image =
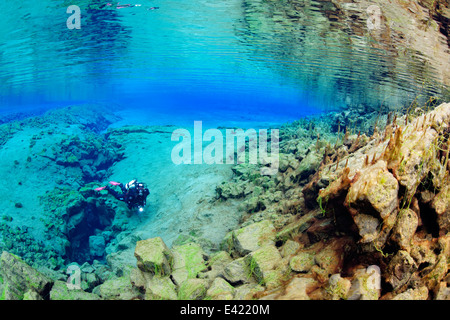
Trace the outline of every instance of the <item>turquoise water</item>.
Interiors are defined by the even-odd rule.
[[[134,6],[119,8],[117,2],[99,1],[48,1],[3,1],[0,5],[1,22],[0,47],[0,107],[2,112],[18,111],[94,102],[117,106],[147,114],[152,121],[162,123],[169,118],[174,122],[208,116],[226,121],[238,118],[280,121],[294,120],[304,115],[361,104],[378,109],[381,104],[394,107],[409,103],[423,88],[424,78],[432,79],[432,71],[420,72],[408,61],[394,63],[395,54],[372,45],[374,41],[368,33],[356,35],[337,22],[328,19],[326,14],[336,10],[331,3],[308,1],[291,2],[287,1],[271,2],[252,0],[197,0],[193,1],[161,0],[128,2]],[[81,8],[81,29],[68,30],[66,22],[70,15],[66,13],[67,7],[74,4]],[[432,93],[437,88],[425,88]]]

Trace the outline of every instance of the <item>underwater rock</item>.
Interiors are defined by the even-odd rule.
[[[165,276],[155,275],[148,280],[145,289],[145,300],[176,300],[177,298],[176,285],[172,281],[169,276]]]
[[[202,249],[201,246],[195,243],[187,243],[187,244],[172,247],[173,262],[172,263],[172,271],[171,275],[175,284],[179,286],[188,279],[195,278],[197,277],[198,273],[206,269],[206,265],[204,259],[205,254]]]
[[[184,281],[180,288],[178,290],[178,299],[181,300],[202,300],[205,296],[208,289],[208,281],[203,279],[189,279],[185,281]]]
[[[283,277],[287,270],[287,266],[283,266],[282,262],[282,258],[277,248],[274,245],[268,244],[263,246],[259,249],[250,253],[245,257],[245,261],[249,267],[250,274],[254,276],[258,282],[264,284],[266,287],[271,288],[279,286]]]
[[[103,236],[91,236],[90,235],[89,240],[90,255],[97,258],[99,257],[103,257],[105,252],[105,240]]]
[[[39,272],[27,264],[19,257],[4,251],[3,250],[0,260],[0,276],[5,280],[4,289],[4,300],[23,300],[26,293],[28,294],[28,297],[34,297],[37,299],[49,300],[50,296],[50,291],[53,285],[54,281]]]
[[[409,209],[404,209],[400,211],[397,217],[396,223],[393,229],[391,238],[398,244],[400,248],[409,251],[411,243],[413,236],[417,229],[419,220],[417,214],[413,210]]]
[[[312,267],[315,263],[314,254],[307,252],[299,252],[299,253],[291,258],[289,264],[290,268],[294,271],[301,272],[306,272],[310,271]]]
[[[311,300],[308,294],[314,290],[317,286],[317,282],[313,278],[307,277],[293,277],[286,286],[284,292],[280,294],[280,293],[271,296],[267,296],[262,299],[288,300]]]
[[[366,268],[356,270],[348,294],[348,300],[378,300],[380,296],[381,288],[381,272],[379,266],[373,265]]]
[[[392,285],[394,292],[399,290],[409,282],[414,272],[416,272],[418,268],[413,258],[407,252],[403,250],[399,250],[389,263],[387,267],[384,271],[384,277],[388,283]]]
[[[359,213],[370,214],[385,220],[398,205],[398,192],[399,188],[398,183],[394,176],[388,171],[386,162],[380,160],[375,164],[362,171],[359,179],[351,185],[347,195],[346,202],[351,214],[354,216]]]
[[[234,287],[230,285],[227,281],[222,278],[218,277],[219,278],[215,278],[208,290],[207,290],[205,299],[209,300],[232,300],[235,289]]]
[[[392,300],[427,300],[428,298],[429,291],[428,291],[427,287],[423,286],[422,287],[416,288],[411,288],[393,297]]]
[[[244,196],[244,186],[241,182],[240,184],[231,182],[232,183],[224,183],[216,187],[216,192],[219,198],[227,199],[230,198],[239,198],[243,196]]]
[[[235,287],[234,294],[234,299],[237,300],[252,300],[256,298],[254,297],[265,290],[265,288],[264,287],[260,285],[255,283],[250,283],[252,284],[245,284]]]
[[[301,245],[297,242],[290,239],[288,239],[283,245],[280,250],[280,253],[283,258],[290,257],[294,255],[301,247]]]
[[[438,287],[436,291],[436,295],[435,299],[438,300],[450,300],[450,289],[448,286],[447,288],[448,282],[448,281],[446,282],[440,282]]]
[[[231,262],[234,260],[231,258],[229,253],[225,251],[219,251],[212,254],[212,255],[208,261],[208,271],[204,271],[199,274],[199,277],[207,279],[211,282],[212,281],[224,272],[224,268]]]
[[[450,185],[447,183],[433,199],[431,203],[432,208],[436,211],[437,217],[437,221],[439,228],[439,232],[442,236],[450,232]]]
[[[100,300],[99,296],[95,294],[83,291],[84,290],[69,289],[66,282],[60,281],[55,281],[55,282],[50,292],[50,300]]]
[[[275,242],[276,231],[272,223],[267,220],[263,220],[263,221],[252,224],[240,229],[236,230],[232,232],[232,237],[233,245],[236,251],[242,256],[247,254],[258,249],[267,244],[274,244]]]
[[[132,300],[140,298],[140,292],[136,288],[132,286],[129,276],[124,276],[120,277],[107,280],[104,283],[97,287],[98,293],[102,299],[109,300]]]
[[[342,299],[347,300],[348,298],[348,294],[352,285],[350,280],[346,278],[342,278],[340,274],[334,274],[329,277],[328,285],[326,290],[329,294],[331,296],[331,300],[338,300]]]
[[[234,260],[228,263],[224,268],[221,274],[226,280],[232,284],[243,283],[248,283],[254,281],[251,274],[248,263],[245,257],[241,257]]]
[[[163,240],[159,237],[158,237],[145,240],[141,240],[137,242],[134,254],[137,260],[137,264],[138,268],[144,272],[148,272],[152,274],[163,275],[169,275],[171,272],[171,266],[173,259],[173,254],[165,244]]]

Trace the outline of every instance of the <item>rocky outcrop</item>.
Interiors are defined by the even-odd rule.
[[[6,300],[21,300],[25,299],[38,300],[50,300],[50,291],[54,283],[51,279],[35,270],[27,264],[19,257],[4,251],[3,252],[0,258],[0,274],[4,281],[3,286],[2,298]]]

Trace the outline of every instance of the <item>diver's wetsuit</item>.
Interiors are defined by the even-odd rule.
[[[139,192],[139,189],[135,187],[128,189],[121,183],[119,186],[121,188],[122,194],[117,192],[108,186],[106,188],[110,194],[114,196],[117,200],[126,202],[129,209],[135,206],[145,206],[146,202],[146,199],[150,192],[149,192],[148,188],[143,188],[142,192]]]

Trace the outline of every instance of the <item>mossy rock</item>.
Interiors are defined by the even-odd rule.
[[[233,298],[234,290],[235,290],[233,286],[228,283],[227,281],[222,278],[218,277],[219,278],[215,278],[209,289],[207,291],[205,299],[210,300],[232,300]]]
[[[181,285],[185,280],[190,279],[197,277],[198,273],[206,269],[207,268],[205,262],[203,258],[205,255],[200,245],[191,242],[180,246],[174,246],[172,249],[173,259],[172,270],[172,276],[174,280],[177,285]]]
[[[250,269],[250,273],[256,278],[259,283],[265,285],[269,287],[276,287],[280,285],[283,276],[282,263],[282,259],[281,255],[278,250],[274,245],[266,245],[261,248],[249,254],[245,257],[245,260]]]
[[[238,253],[243,256],[253,251],[257,250],[263,246],[269,244],[275,244],[276,230],[272,223],[268,220],[263,220],[263,221],[255,223],[234,231],[233,234],[233,244]]]
[[[315,263],[314,255],[313,253],[305,252],[301,252],[291,258],[289,265],[292,270],[299,272],[308,272],[312,267]]]
[[[131,283],[129,276],[123,276],[118,278],[114,278],[106,281],[98,287],[98,292],[101,298],[108,300],[128,300],[139,299],[141,294]]]
[[[161,275],[169,275],[171,272],[171,266],[173,259],[173,255],[162,239],[158,237],[145,240],[141,240],[137,242],[134,254],[137,260],[137,264],[138,268],[144,272],[148,272],[152,274]]]
[[[202,300],[205,296],[208,289],[208,282],[207,280],[199,279],[188,279],[181,285],[178,291],[178,299],[181,300]]]
[[[176,286],[168,276],[159,276],[155,275],[148,281],[145,290],[145,300],[176,300],[177,298]]]
[[[50,300],[100,300],[100,297],[98,295],[80,290],[70,290],[65,282],[61,281],[56,281],[53,286],[50,292]]]
[[[20,300],[24,299],[24,295],[29,291],[34,292],[27,295],[36,296],[35,293],[43,299],[48,299],[49,297],[50,290],[53,284],[53,280],[42,274],[27,264],[19,257],[13,254],[3,251],[0,262],[0,272],[3,278],[3,291],[1,295],[5,300]]]

